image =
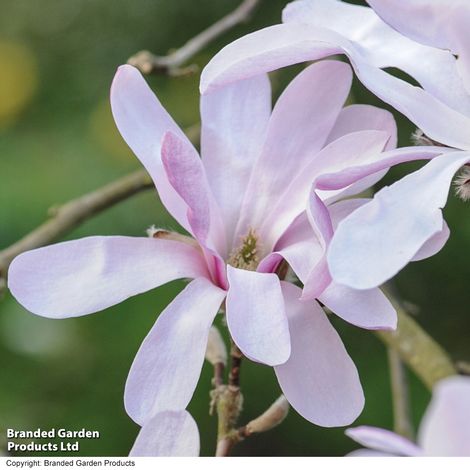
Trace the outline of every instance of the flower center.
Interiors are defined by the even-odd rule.
[[[227,263],[236,268],[243,269],[251,271],[255,271],[260,261],[259,256],[259,241],[256,232],[252,229],[250,229],[247,235],[242,238],[240,244],[237,248],[233,249],[228,259]]]

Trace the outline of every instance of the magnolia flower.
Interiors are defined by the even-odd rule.
[[[467,152],[454,152],[443,148],[445,156],[395,184],[378,192],[373,201],[352,214],[339,226],[328,251],[328,265],[334,281],[359,289],[367,289],[379,285],[392,277],[435,237],[447,230],[440,210],[445,204],[453,176],[470,158],[470,101],[468,73],[469,43],[465,40],[470,6],[466,0],[438,0],[430,6],[423,0],[373,0],[369,2],[396,28],[409,34],[413,39],[422,39],[423,45],[402,35],[384,22],[372,9],[335,0],[298,0],[287,5],[283,12],[283,23],[257,31],[231,43],[216,55],[204,70],[201,79],[201,91],[205,93],[232,82],[289,65],[341,53],[346,54],[363,84],[378,96],[414,121],[431,139]],[[414,86],[382,70],[387,67],[399,68],[417,80],[423,88]],[[395,158],[394,164],[409,160],[408,154]],[[449,51],[429,46],[448,48],[459,55],[459,60]],[[468,173],[464,173],[463,182],[468,183]]]
[[[191,237],[156,230],[155,237],[91,237],[45,247],[22,254],[12,262],[9,272],[9,288],[18,301],[33,313],[55,319],[91,314],[177,278],[193,279],[161,314],[137,353],[126,384],[124,404],[130,417],[143,426],[136,452],[142,453],[148,438],[171,427],[175,433],[192,434],[195,428],[184,410],[191,399],[201,371],[210,327],[223,302],[230,335],[246,357],[274,367],[282,390],[295,409],[309,421],[326,427],[350,424],[362,410],[364,399],[356,368],[318,302],[303,300],[317,297],[344,320],[364,328],[395,328],[396,312],[379,289],[357,291],[331,282],[324,255],[337,221],[361,205],[356,201],[335,202],[342,196],[354,194],[373,184],[396,157],[406,153],[416,157],[441,153],[440,148],[392,150],[396,142],[395,122],[389,113],[374,107],[354,105],[343,108],[353,79],[350,66],[338,61],[323,61],[308,67],[289,84],[271,112],[271,91],[268,77],[263,74],[222,88],[201,98],[202,159],[156,98],[136,69],[130,66],[120,66],[111,89],[112,109],[119,131],[150,174],[167,209]],[[280,279],[277,273],[282,260],[286,260],[305,284],[305,291]],[[191,437],[187,448],[197,449]],[[429,251],[440,248],[441,239]]]
[[[392,432],[379,428],[364,426],[348,429],[346,434],[360,444],[368,448],[368,450],[358,450],[348,455],[363,456],[445,456],[453,457],[462,456],[470,456],[470,378],[456,376],[441,381],[434,387],[432,400],[422,420],[419,430],[416,444],[405,438]]]

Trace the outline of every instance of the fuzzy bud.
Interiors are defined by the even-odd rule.
[[[265,412],[258,417],[248,423],[245,428],[245,435],[247,436],[255,433],[259,433],[267,431],[281,424],[288,414],[289,408],[289,404],[284,395],[281,395]]]
[[[456,194],[461,200],[466,201],[470,200],[470,167],[465,166],[461,171],[454,181],[454,185]]]
[[[207,347],[205,355],[205,359],[214,366],[221,363],[225,365],[227,361],[227,350],[224,342],[222,336],[219,331],[215,326],[211,326],[209,333]]]
[[[417,130],[412,133],[411,138],[411,139],[414,144],[414,145],[421,146],[443,146],[442,144],[428,137],[422,130],[418,128]]]

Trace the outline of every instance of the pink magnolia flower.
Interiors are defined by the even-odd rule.
[[[444,157],[428,164],[421,170],[379,192],[371,203],[356,211],[339,226],[329,247],[328,264],[333,279],[341,284],[360,289],[372,288],[391,278],[434,238],[447,229],[440,210],[445,204],[452,179],[456,171],[470,160],[470,101],[468,73],[468,43],[465,39],[470,9],[468,2],[461,0],[432,2],[432,6],[423,0],[373,0],[369,2],[397,29],[409,33],[411,40],[388,25],[370,8],[333,0],[298,0],[287,5],[283,12],[283,23],[257,31],[231,43],[216,55],[204,70],[201,79],[201,91],[205,93],[232,82],[299,62],[318,59],[338,53],[346,54],[358,77],[366,87],[412,120],[432,139],[466,151],[460,153],[443,148]],[[387,67],[399,68],[417,80],[422,88],[410,84],[381,69]],[[391,165],[410,160],[410,154],[397,155]],[[450,51],[429,46],[449,48],[460,56],[458,60]],[[422,45],[412,39],[422,39]]]
[[[364,426],[348,429],[345,433],[354,440],[369,449],[355,451],[348,455],[363,456],[455,456],[470,456],[470,378],[456,376],[440,381],[434,389],[432,400],[422,420],[418,433],[417,444],[392,432],[379,428]]]
[[[263,74],[238,82],[201,97],[202,138],[202,159],[150,90],[140,74],[132,66],[120,66],[111,89],[112,109],[119,131],[150,174],[168,211],[193,237],[150,238],[110,236],[69,241],[23,253],[14,260],[9,269],[9,288],[18,301],[31,312],[50,318],[64,318],[90,314],[178,278],[193,279],[161,314],[138,351],[125,386],[125,406],[129,415],[143,427],[133,452],[143,454],[154,436],[164,435],[169,427],[187,443],[186,449],[196,451],[193,420],[183,411],[191,399],[201,371],[210,327],[224,299],[228,328],[233,339],[247,358],[274,367],[281,387],[293,407],[309,421],[326,427],[350,424],[362,410],[364,398],[356,368],[318,303],[298,300],[318,298],[344,320],[364,328],[395,328],[396,312],[379,289],[357,291],[331,281],[324,256],[337,221],[359,206],[358,200],[333,203],[341,197],[362,191],[379,179],[392,160],[405,153],[413,158],[440,154],[441,148],[415,148],[392,150],[396,142],[395,122],[389,113],[371,106],[344,106],[352,81],[351,67],[339,61],[323,61],[308,67],[289,84],[271,112],[271,91],[268,77]],[[305,291],[280,279],[276,272],[284,258],[305,284]],[[182,452],[182,448],[162,439],[158,452]],[[441,239],[430,250],[440,248]]]

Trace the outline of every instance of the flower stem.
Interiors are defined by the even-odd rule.
[[[449,376],[456,375],[457,371],[451,359],[445,350],[428,334],[423,329],[401,306],[396,306],[398,314],[398,328],[394,331],[377,331],[376,333],[381,340],[389,347],[397,352],[403,362],[410,367],[429,389],[431,390],[436,382]]]
[[[410,408],[408,382],[407,373],[398,353],[394,348],[388,348],[388,355],[390,371],[391,387],[393,404],[394,420],[394,428],[395,432],[409,439],[413,439],[413,429],[410,417]]]
[[[230,354],[231,360],[231,364],[228,381],[228,385],[220,385],[215,389],[216,397],[216,407],[218,418],[218,428],[216,456],[228,456],[234,446],[241,438],[237,430],[237,424],[243,403],[243,396],[240,389],[240,369],[243,355],[232,340]]]

